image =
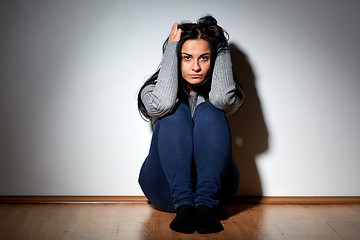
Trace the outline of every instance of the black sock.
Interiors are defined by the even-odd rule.
[[[204,234],[205,233],[214,233],[219,232],[223,230],[223,226],[222,225],[216,216],[215,210],[212,208],[208,206],[204,205],[200,205],[198,206],[197,206],[195,211],[196,213],[196,221],[197,229],[198,233]]]
[[[174,219],[170,224],[170,228],[175,231],[180,232],[187,233],[191,233],[195,232],[196,228],[195,215],[195,210],[193,206],[189,205],[184,205],[179,207],[176,211],[176,215]]]

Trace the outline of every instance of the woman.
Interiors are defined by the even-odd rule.
[[[159,70],[147,80],[140,90],[138,97],[138,106],[141,114],[152,121],[155,126],[149,153],[140,171],[139,182],[146,197],[158,209],[172,212],[176,211],[176,216],[170,224],[171,229],[178,232],[191,233],[196,230],[200,233],[211,233],[223,230],[222,225],[216,216],[215,211],[221,203],[230,198],[237,190],[239,178],[238,171],[232,157],[230,132],[225,114],[232,114],[236,112],[243,100],[243,92],[233,78],[230,55],[227,40],[221,27],[217,25],[216,19],[211,16],[206,16],[193,23],[174,24],[168,38],[163,47],[163,57]]]

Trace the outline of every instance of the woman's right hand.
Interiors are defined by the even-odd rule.
[[[178,23],[176,23],[172,26],[171,31],[169,35],[168,43],[175,41],[179,41],[181,37],[182,30],[179,28],[177,27],[181,24]]]

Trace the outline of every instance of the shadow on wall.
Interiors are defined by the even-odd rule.
[[[262,186],[255,160],[256,155],[265,152],[268,148],[268,133],[257,92],[255,82],[255,76],[247,57],[238,47],[233,44],[230,44],[230,48],[232,59],[234,77],[240,82],[245,94],[245,101],[236,114],[228,117],[232,137],[233,153],[235,161],[240,173],[240,185],[236,196],[262,196]]]

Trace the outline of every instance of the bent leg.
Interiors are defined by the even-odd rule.
[[[158,120],[154,132],[149,155],[144,163],[140,173],[139,182],[143,190],[149,201],[162,210],[173,211],[181,205],[194,205],[192,177],[191,176],[193,156],[193,142],[192,138],[193,130],[193,124],[189,109],[186,105],[181,104],[173,114]]]
[[[194,153],[197,175],[196,197],[195,202],[196,206],[201,205],[206,205],[213,208],[217,207],[219,204],[220,194],[224,177],[228,170],[233,171],[233,165],[228,163],[231,161],[231,141],[230,132],[225,114],[220,110],[215,107],[209,102],[206,102],[199,105],[196,109],[194,115]],[[227,169],[228,165],[232,168]]]
[[[165,176],[160,160],[158,152],[158,136],[160,123],[157,122],[153,132],[151,144],[149,153],[142,166],[140,172],[138,180],[142,190],[149,201],[158,209],[164,211],[173,212],[175,211],[172,200],[170,190],[170,186]]]
[[[159,133],[158,146],[160,159],[163,167],[166,178],[169,183],[175,209],[182,205],[194,205],[192,175],[191,177],[193,157],[193,141],[192,137],[193,133],[193,124],[189,109],[185,104],[180,104],[175,113],[162,119],[161,120],[161,127]]]

